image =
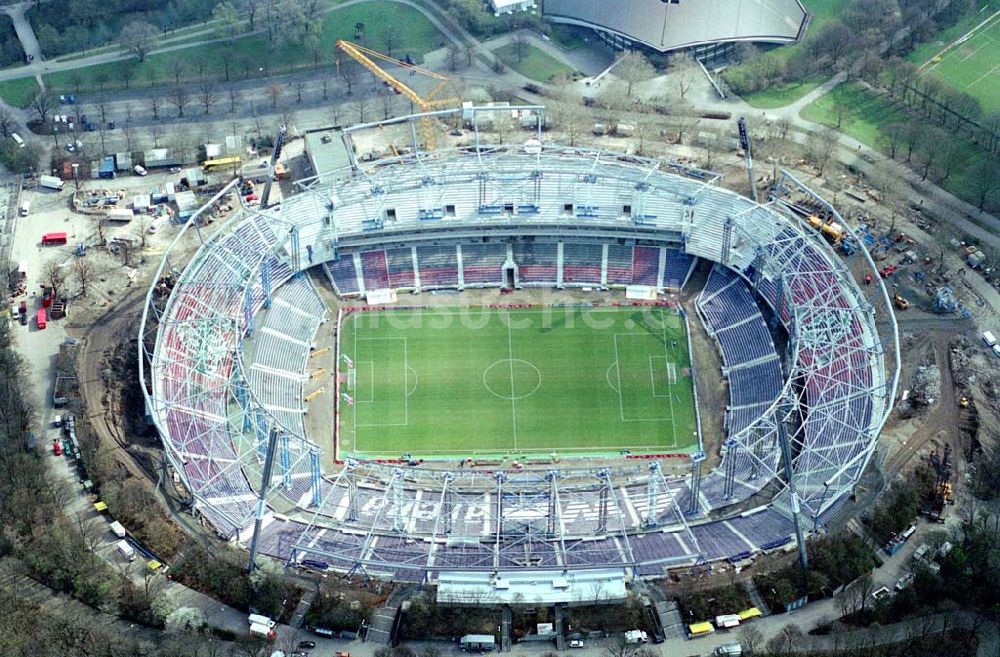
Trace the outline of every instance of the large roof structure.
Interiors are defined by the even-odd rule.
[[[662,576],[665,569],[777,550],[792,541],[796,523],[820,531],[848,499],[876,449],[879,433],[891,410],[899,378],[899,334],[882,279],[869,286],[859,279],[876,265],[862,249],[860,267],[852,270],[788,208],[801,202],[848,226],[831,205],[786,173],[763,205],[717,186],[718,175],[669,161],[530,142],[523,145],[491,145],[407,154],[352,168],[350,174],[304,180],[278,211],[244,207],[209,237],[195,220],[187,223],[165,256],[155,280],[164,278],[173,249],[186,231],[197,231],[204,242],[165,297],[159,284],[150,287],[140,332],[140,375],[148,411],[162,437],[168,460],[193,496],[193,509],[226,538],[245,542],[260,515],[259,550],[294,564],[306,558],[333,570],[418,582],[454,578],[457,572],[495,573],[513,583],[517,572],[617,570],[631,576]],[[485,236],[495,241],[523,238],[630,240],[666,244],[712,262],[725,279],[698,303],[719,334],[737,327],[739,337],[758,308],[752,297],[728,294],[744,283],[764,302],[790,339],[772,400],[734,400],[730,409],[746,417],[729,425],[718,468],[702,473],[703,452],[682,469],[628,458],[604,468],[577,460],[539,469],[480,469],[351,459],[331,465],[316,437],[305,432],[303,391],[311,345],[328,311],[303,271],[317,265],[328,272],[357,260],[358,252],[391,244],[454,243]],[[733,390],[761,386],[734,373],[727,333],[720,338]],[[742,367],[775,364],[774,353],[745,353]],[[275,456],[274,474],[264,465],[267,452]],[[258,505],[263,479],[272,483]]]
[[[752,42],[787,43],[797,41],[808,14],[799,0],[682,0],[671,2],[660,0],[621,0],[615,3],[615,11],[608,11],[607,3],[601,0],[545,0],[542,13],[549,20],[589,27],[662,52],[715,43],[743,41]]]

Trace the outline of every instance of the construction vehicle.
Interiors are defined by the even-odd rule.
[[[893,292],[893,302],[896,308],[900,310],[907,310],[909,307],[909,301],[897,291],[895,289]]]
[[[450,83],[450,78],[415,65],[409,56],[405,62],[344,40],[336,40],[336,47],[359,63],[377,77],[413,103],[423,114],[442,107],[461,105],[461,100],[456,97],[439,98],[435,97]],[[388,63],[403,68],[413,75],[418,73],[439,82],[430,92],[423,96],[416,93],[413,89],[396,78],[381,67],[376,60]],[[422,120],[422,129],[425,148],[432,151],[436,143],[433,119],[425,116]]]
[[[843,227],[839,224],[833,221],[825,222],[817,215],[810,215],[805,219],[811,226],[826,236],[831,243],[839,243],[847,234]]]
[[[930,518],[939,522],[944,522],[946,506],[954,503],[953,496],[953,489],[951,481],[952,468],[951,459],[951,446],[946,443],[942,454],[934,448],[929,455],[929,465],[936,475],[933,495],[928,505],[924,510],[925,514]]]
[[[961,396],[958,403],[961,408],[968,408],[970,404],[970,400],[969,398],[965,396]]]

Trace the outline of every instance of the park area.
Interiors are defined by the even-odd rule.
[[[495,52],[502,62],[517,72],[527,77],[540,82],[545,82],[559,75],[569,75],[573,73],[573,69],[536,47],[529,44],[521,44],[511,43],[498,48]]]
[[[353,455],[371,458],[446,459],[548,456],[572,457],[631,454],[690,453],[698,444],[691,363],[684,319],[671,309],[659,307],[599,308],[584,307],[478,308],[435,308],[356,313],[345,317],[340,328],[340,372],[339,457]]]
[[[202,39],[214,41],[210,43],[198,43],[199,37],[181,38],[168,44],[173,50],[151,54],[141,62],[133,57],[112,62],[44,75],[45,86],[56,94],[75,94],[179,84],[201,83],[206,80],[216,83],[271,76],[333,65],[337,58],[335,43],[338,39],[357,41],[368,47],[401,58],[409,54],[419,62],[425,54],[443,45],[445,39],[421,12],[409,6],[383,0],[374,0],[331,10],[323,16],[317,50],[311,50],[300,44],[280,39],[271,44],[261,32],[237,36],[227,41],[214,34],[202,35]],[[0,82],[0,94],[9,104],[24,108],[29,105],[38,88],[33,77]],[[364,36],[359,39],[356,35],[357,24],[364,24]]]

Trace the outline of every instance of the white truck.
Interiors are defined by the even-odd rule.
[[[981,335],[983,341],[987,347],[991,349],[997,345],[997,339],[991,331],[983,331]]]
[[[719,646],[714,650],[713,655],[717,657],[742,657],[743,649],[740,643],[732,643],[730,644],[726,644]]]
[[[272,629],[275,627],[276,623],[275,621],[266,616],[257,614],[251,614],[247,616],[249,625],[262,625]]]
[[[648,643],[648,636],[646,632],[641,630],[635,629],[637,630],[630,630],[625,632],[625,640],[626,644],[630,645],[643,644]]]
[[[129,544],[127,540],[122,540],[117,543],[117,550],[130,562],[135,560],[135,551],[133,547]]]
[[[116,537],[123,540],[126,536],[126,530],[120,522],[116,521],[111,521],[109,524],[109,528]]]
[[[269,641],[273,641],[276,637],[276,631],[266,625],[256,624],[251,624],[249,628],[250,634],[256,636],[263,638]]]
[[[64,181],[57,176],[45,175],[39,176],[39,185],[45,188],[60,191],[64,188]]]

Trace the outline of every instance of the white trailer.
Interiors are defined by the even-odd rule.
[[[112,521],[109,523],[109,527],[113,534],[120,539],[124,539],[126,536],[126,530],[120,522],[116,521]]]
[[[982,338],[987,347],[991,348],[998,344],[995,335],[990,331],[983,331],[982,334]]]
[[[133,210],[126,208],[113,208],[107,212],[107,220],[110,222],[114,222],[125,223],[130,222],[134,216]]]
[[[135,560],[135,551],[133,547],[129,544],[127,540],[122,540],[117,543],[117,550],[130,562]]]
[[[644,644],[648,642],[648,636],[646,632],[641,630],[630,630],[625,632],[625,643],[631,645],[640,644]]]
[[[275,621],[266,616],[257,614],[249,614],[248,617],[248,623],[251,625],[263,625],[272,628],[276,625]]]
[[[64,181],[57,176],[45,175],[39,176],[39,185],[42,187],[59,191],[63,189],[64,185]]]

